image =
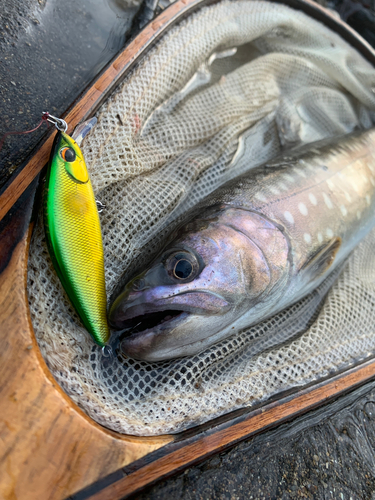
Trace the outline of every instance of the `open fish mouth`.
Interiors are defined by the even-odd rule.
[[[185,319],[189,314],[188,312],[180,310],[172,310],[168,309],[166,310],[148,313],[142,315],[138,315],[123,322],[121,332],[122,334],[121,339],[135,336],[139,334],[147,333],[152,331],[156,334],[164,330],[169,330],[179,324],[181,320]]]
[[[170,334],[181,329],[190,317],[192,313],[181,310],[172,310],[167,308],[154,312],[148,312],[144,314],[138,314],[123,321],[120,339],[120,351],[126,356],[136,359],[151,361],[157,361],[162,359],[155,357],[154,352],[166,342],[169,344],[170,340]]]
[[[218,294],[208,291],[196,290],[192,293],[173,294],[173,290],[168,290],[169,297],[165,290],[159,291],[157,286],[154,290],[143,292],[136,292],[121,294],[113,303],[108,315],[108,320],[111,328],[119,333],[124,342],[131,337],[132,341],[137,337],[137,346],[142,344],[141,337],[146,336],[144,343],[147,344],[151,338],[166,341],[167,335],[172,334],[178,337],[181,326],[183,328],[187,321],[193,317],[209,317],[221,315],[231,309],[231,304]],[[151,297],[147,297],[148,292],[152,295],[162,295],[158,300],[153,302]]]

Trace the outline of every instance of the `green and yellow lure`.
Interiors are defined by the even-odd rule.
[[[44,219],[46,238],[50,255],[59,278],[72,303],[86,328],[98,345],[106,346],[110,335],[106,312],[107,302],[106,298],[103,245],[98,211],[90,179],[82,153],[77,143],[60,128],[55,139],[50,158],[46,182],[44,205]]]

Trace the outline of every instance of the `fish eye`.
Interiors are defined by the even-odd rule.
[[[186,279],[190,277],[193,271],[193,267],[189,261],[185,259],[181,259],[176,263],[174,268],[173,271],[174,276],[179,279]]]
[[[199,271],[199,264],[197,258],[192,254],[188,252],[176,252],[169,256],[166,262],[166,267],[169,275],[180,282],[186,282],[190,281],[196,277]]]
[[[60,150],[60,155],[63,160],[67,162],[72,162],[76,159],[76,155],[75,151],[71,148],[67,147],[65,147]]]

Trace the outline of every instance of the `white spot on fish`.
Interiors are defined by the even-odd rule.
[[[319,243],[322,243],[323,241],[323,237],[322,233],[319,232],[317,235],[317,236]]]
[[[310,242],[311,244],[311,235],[307,233],[304,233],[304,238],[305,242],[309,244]]]
[[[302,167],[306,168],[311,171],[316,171],[316,166],[315,166],[310,162],[312,161],[307,162],[302,159],[299,159],[298,162]]]
[[[360,220],[361,218],[361,212],[359,211],[357,211],[357,212],[356,216],[357,214],[357,219]]]
[[[309,199],[312,204],[316,206],[317,204],[317,200],[315,196],[313,195],[315,194],[309,193]]]
[[[327,237],[332,238],[333,236],[333,232],[329,227],[328,229],[327,227],[326,232]]]
[[[293,171],[294,171],[299,175],[304,178],[306,178],[306,174],[305,173],[302,169],[295,167],[294,166]]]
[[[270,189],[271,192],[276,195],[279,195],[280,193],[279,189],[275,188],[277,187],[271,186]]]
[[[280,182],[279,181],[278,185],[280,189],[285,191],[289,189],[288,186],[287,187],[284,183]]]
[[[290,182],[293,183],[295,182],[295,178],[292,175],[288,174],[284,174],[284,179],[285,179]]]
[[[333,207],[332,201],[331,200],[329,196],[325,193],[323,193],[323,197],[327,207],[330,209],[334,208]]]
[[[285,211],[284,214],[285,219],[286,219],[289,223],[294,224],[294,219],[292,215],[289,211]]]
[[[341,205],[340,208],[342,215],[345,216],[347,215],[347,210],[345,206],[343,205]]]
[[[255,196],[259,201],[263,202],[267,202],[267,201],[266,197],[262,194],[261,193],[257,193]]]
[[[305,216],[309,215],[308,214],[308,210],[305,204],[301,203],[299,203],[298,207],[301,214]]]
[[[349,193],[347,192],[344,193],[344,194],[348,202],[351,202],[351,197]]]
[[[365,199],[366,199],[367,204],[370,205],[371,198],[370,195],[366,195]]]
[[[329,179],[326,181],[329,188],[333,191],[335,189],[335,185],[333,181]]]

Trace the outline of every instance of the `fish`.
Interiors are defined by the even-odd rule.
[[[121,350],[124,355],[137,359],[153,362],[194,355],[246,328],[274,315],[309,294],[335,269],[346,259],[354,248],[375,224],[375,128],[339,138],[321,141],[293,150],[224,184],[187,213],[180,225],[172,231],[163,248],[150,265],[131,279],[114,300],[109,311],[109,325],[121,334]]]
[[[110,333],[107,318],[107,301],[105,281],[104,255],[100,222],[93,190],[83,155],[76,141],[63,131],[57,131],[50,157],[46,180],[44,196],[44,223],[47,246],[56,272],[71,302],[85,327],[97,344],[102,347],[108,344]]]

